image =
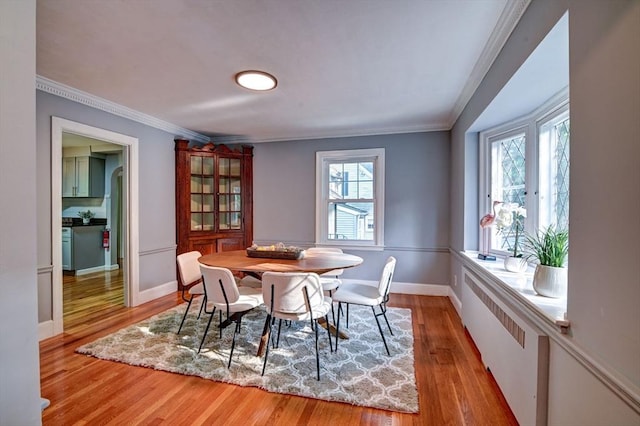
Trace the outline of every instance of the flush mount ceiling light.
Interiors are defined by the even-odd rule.
[[[268,73],[261,71],[250,70],[248,71],[243,71],[235,75],[236,82],[241,86],[248,89],[258,91],[266,91],[274,89],[277,85],[277,81],[275,77]]]

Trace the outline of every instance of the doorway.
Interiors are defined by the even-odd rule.
[[[117,148],[122,155],[121,169],[116,173],[117,207],[112,206],[113,198],[105,198],[99,206],[109,225],[117,221],[120,251],[122,258],[122,268],[113,266],[122,273],[123,291],[123,301],[125,306],[136,306],[139,297],[138,224],[138,139],[106,130],[59,118],[53,116],[51,129],[52,143],[51,167],[52,239],[52,290],[51,294],[52,304],[53,336],[64,331],[63,309],[64,305],[62,259],[62,175],[63,135],[73,135],[98,141],[100,143]],[[117,256],[112,262],[111,249],[109,256],[105,255],[105,265],[117,265]],[[118,175],[120,180],[120,186],[118,186]],[[85,199],[84,203],[92,203]],[[114,181],[113,174],[110,182]]]

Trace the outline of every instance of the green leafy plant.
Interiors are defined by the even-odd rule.
[[[95,217],[95,213],[94,213],[89,210],[85,211],[80,211],[78,214],[78,216],[84,219],[90,219],[94,217]]]
[[[564,230],[557,230],[554,226],[550,226],[534,235],[526,235],[525,246],[526,250],[530,252],[526,259],[532,258],[537,259],[541,265],[556,267],[564,267],[568,253],[569,244],[568,242],[569,238],[568,231]]]

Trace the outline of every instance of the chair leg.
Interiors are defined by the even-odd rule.
[[[340,318],[341,303],[343,302],[338,302],[338,317],[336,325],[336,331],[335,335],[336,341],[336,353],[338,349],[339,332]]]
[[[266,342],[266,347],[262,372],[262,376],[264,376],[265,371],[269,352],[269,342]],[[265,326],[268,326],[269,332],[268,330],[269,339],[271,339],[271,332],[272,324],[271,315],[268,314],[266,320]]]
[[[334,305],[332,301],[331,305],[332,315],[333,324],[337,323],[336,322],[334,309]],[[329,296],[330,297],[332,297],[332,290],[328,290]]]
[[[207,311],[206,310],[206,308],[207,300],[206,295],[204,295],[203,298],[197,318],[200,319],[203,310]]]
[[[280,333],[281,333],[282,319],[279,319],[278,326],[277,340],[275,346],[273,347],[277,348],[279,347]]]
[[[214,310],[212,311],[208,322],[204,333],[198,350],[198,353],[201,353],[200,352],[205,340],[213,318],[214,317],[216,308],[214,306]]]
[[[393,332],[391,328],[388,320],[386,316],[386,305],[383,309],[382,305],[381,308],[382,314],[385,320],[391,335],[393,335]]]
[[[349,305],[347,302],[346,307],[346,327],[349,328]]]
[[[317,379],[319,382],[320,378],[320,363],[319,358],[318,337],[318,332],[317,319],[313,321],[316,322],[315,331],[315,343],[316,355],[317,375]]]
[[[241,316],[236,322],[233,335],[231,348],[230,355],[228,363],[228,368],[230,368],[231,363],[234,350],[236,341],[236,336],[240,330],[241,324]]]
[[[177,332],[177,334],[180,334],[182,328],[184,323],[190,307],[192,303],[194,297],[192,296],[191,296],[188,302],[188,304],[183,316],[181,323]]]
[[[385,338],[381,327],[378,319],[378,315],[375,313],[375,309],[372,305],[372,312],[376,321],[377,325],[383,341],[387,353],[390,357],[390,352],[388,348],[387,343]]]
[[[325,314],[325,319],[327,326],[327,330],[329,339],[330,347],[330,352],[333,352],[333,348],[332,341],[331,337],[329,324],[328,320],[328,316],[326,315]]]

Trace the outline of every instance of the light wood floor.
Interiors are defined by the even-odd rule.
[[[122,425],[154,424],[179,425],[312,425],[389,425],[393,424],[434,425],[517,425],[516,421],[488,372],[483,368],[476,350],[464,331],[457,313],[447,298],[392,294],[390,306],[411,308],[413,314],[415,363],[420,406],[420,414],[404,414],[286,395],[274,394],[255,388],[246,388],[139,367],[101,360],[73,353],[76,347],[181,303],[178,292],[135,308],[127,308],[115,303],[96,312],[80,303],[65,314],[65,334],[41,342],[41,395],[51,401],[51,406],[43,412],[43,425],[105,424]],[[89,289],[68,289],[83,294],[90,294]],[[85,315],[74,315],[74,311],[85,311]],[[82,279],[76,283],[82,288]]]

